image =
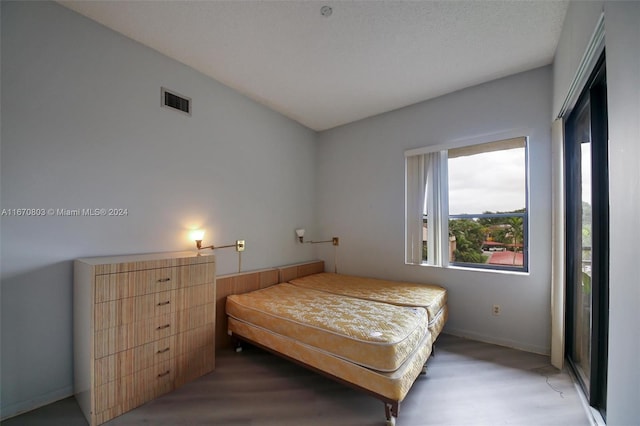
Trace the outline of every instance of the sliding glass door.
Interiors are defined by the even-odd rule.
[[[603,56],[573,110],[567,119],[565,131],[566,181],[566,212],[567,236],[566,240],[567,318],[566,341],[567,357],[592,405],[606,415],[607,352],[608,330],[608,251],[609,231],[608,181],[608,143],[605,64]]]

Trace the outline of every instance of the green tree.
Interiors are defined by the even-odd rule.
[[[449,221],[449,232],[450,236],[455,236],[456,240],[456,250],[454,251],[455,261],[469,263],[484,263],[488,257],[483,255],[482,248],[485,236],[486,230],[484,226],[478,222],[468,219],[454,219]]]
[[[487,231],[486,237],[488,241],[493,241],[505,244],[513,244],[522,243],[523,239],[523,227],[522,225],[523,219],[519,217],[495,217],[493,218],[482,218],[478,220],[482,225],[486,227]],[[506,212],[495,212],[499,214],[507,213],[525,213],[526,209],[524,208]],[[483,214],[493,214],[494,212],[486,211]],[[514,243],[514,235],[517,241]]]
[[[518,245],[523,243],[524,236],[523,217],[511,217],[507,219],[507,224],[509,228],[509,236],[511,239],[513,246],[513,264],[516,265],[516,255],[518,251]]]
[[[582,260],[591,260],[592,234],[592,209],[590,204],[582,200]]]

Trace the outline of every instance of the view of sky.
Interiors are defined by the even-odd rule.
[[[449,171],[449,214],[478,214],[488,211],[509,211],[525,208],[525,148],[516,148],[512,149],[459,157],[449,159],[448,165]]]

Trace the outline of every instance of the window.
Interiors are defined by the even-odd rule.
[[[525,136],[497,141],[445,149],[419,149],[406,152],[406,263],[432,265],[445,267],[449,265],[500,270],[528,271],[527,154]]]

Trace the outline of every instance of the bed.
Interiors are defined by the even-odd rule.
[[[428,312],[429,329],[433,336],[434,341],[443,329],[448,314],[447,299],[447,293],[445,289],[436,285],[421,284],[386,280],[332,273],[321,272],[303,276],[288,281],[296,286],[372,301],[382,302],[400,306],[424,308]]]
[[[425,366],[431,354],[433,342],[442,329],[447,316],[445,289],[435,286],[427,293],[420,284],[403,283],[324,273],[322,261],[279,268],[279,284],[242,294],[230,295],[226,298],[227,330],[230,336],[256,345],[358,389],[368,392],[384,402],[387,425],[393,425],[399,413],[400,404],[417,378],[425,371]],[[395,287],[395,291],[388,291],[387,286]]]

